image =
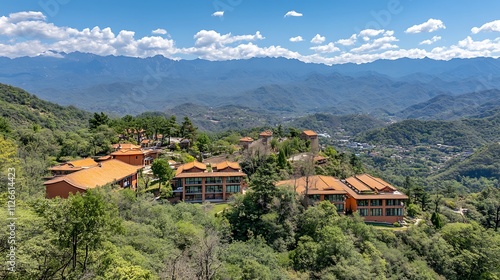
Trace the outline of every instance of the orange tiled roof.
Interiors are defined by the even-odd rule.
[[[254,140],[250,137],[244,137],[239,140],[241,142],[253,142]]]
[[[350,177],[344,180],[350,184],[353,188],[359,192],[370,192],[374,190],[368,186],[354,177]]]
[[[96,163],[92,158],[87,158],[83,159],[77,160],[67,162],[53,167],[49,168],[49,170],[59,170],[63,171],[70,170],[80,170],[80,169],[89,167],[97,165],[97,161]]]
[[[363,194],[357,193],[353,190],[347,187],[345,190],[347,191],[348,195],[352,197],[357,200],[364,199],[408,199],[408,196],[400,192],[396,191],[395,191],[391,193],[373,194]]]
[[[120,147],[120,149],[140,149],[141,147],[137,145],[126,143],[121,143],[117,144],[114,144],[112,145],[113,149],[118,149],[119,145]]]
[[[206,170],[206,164],[201,163],[197,161],[193,161],[182,165],[177,168],[176,172],[176,176],[187,170],[189,170],[195,167],[204,170]]]
[[[221,170],[226,168],[229,167],[236,170],[240,170],[241,168],[238,162],[233,162],[225,161],[220,163],[219,163],[215,165],[215,167],[217,170]]]
[[[395,192],[396,188],[379,178],[372,177],[371,175],[367,174],[363,174],[361,175],[356,175],[355,178],[364,183],[369,186],[369,187],[378,191],[380,191],[387,188]]]
[[[141,167],[139,167],[127,164],[115,159],[101,162],[100,166],[96,166],[78,171],[64,176],[57,177],[45,182],[44,185],[48,185],[63,181],[76,187],[82,189],[87,189],[105,185],[122,179],[136,173]]]
[[[304,133],[304,134],[308,136],[317,136],[317,133],[311,130],[306,130],[302,132]]]
[[[258,135],[263,136],[272,136],[273,134],[274,133],[270,130],[267,130],[262,132]]]
[[[193,173],[184,173],[176,174],[175,178],[181,178],[208,177],[242,177],[246,176],[246,174],[241,172],[197,172]]]
[[[148,153],[142,150],[130,149],[122,149],[117,151],[116,151],[110,154],[114,156],[127,155],[143,155]]]
[[[102,156],[98,158],[99,161],[103,161],[111,159],[111,156],[109,155],[105,155],[107,156]]]
[[[305,176],[295,179],[276,182],[276,186],[295,186],[297,193],[304,193],[306,189],[306,184],[308,183],[309,186],[308,191],[309,194],[346,194],[345,188],[347,188],[343,182],[336,178],[330,176],[314,175],[309,177],[306,183],[307,177]]]

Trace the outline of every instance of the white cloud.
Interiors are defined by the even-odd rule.
[[[357,39],[357,34],[353,34],[350,38],[346,39],[341,39],[335,42],[338,44],[345,46],[350,46],[355,44]]]
[[[382,29],[378,30],[372,29],[366,29],[359,32],[359,37],[365,37],[369,38],[370,37],[374,37],[384,33],[386,31]]]
[[[494,31],[495,32],[500,32],[500,20],[496,20],[484,24],[480,27],[473,27],[470,31],[474,34],[485,31],[488,32],[488,31],[490,32]]]
[[[326,45],[316,46],[309,48],[312,50],[313,50],[318,53],[331,53],[339,51],[340,49],[334,45],[335,44],[331,42]]]
[[[423,41],[418,44],[420,45],[430,45],[440,40],[441,40],[441,36],[434,36],[430,39],[428,39]]]
[[[300,36],[295,36],[297,37],[292,37],[288,40],[291,42],[302,42],[303,40],[304,39]]]
[[[43,13],[35,11],[26,11],[22,12],[14,13],[9,14],[9,21],[12,23],[16,23],[20,21],[35,20],[45,21],[46,17]]]
[[[393,36],[384,36],[373,40],[373,42],[366,43],[358,47],[351,49],[350,52],[357,53],[372,52],[390,49],[394,49],[398,48],[398,46],[390,43],[394,42],[399,41],[398,39]]]
[[[284,16],[285,18],[288,17],[301,17],[304,15],[301,13],[299,13],[293,10],[292,11],[288,11]]]
[[[221,46],[227,44],[229,44],[240,41],[250,41],[261,40],[265,39],[258,30],[254,35],[244,35],[234,36],[230,33],[222,35],[214,30],[202,30],[193,36],[195,40],[196,38],[195,45],[196,47],[215,46]]]
[[[224,15],[224,11],[217,11],[213,13],[212,16],[218,17],[222,17]]]
[[[325,37],[320,35],[321,34],[316,34],[311,40],[310,42],[316,44],[322,44],[325,40],[326,38]]]
[[[152,34],[159,35],[163,35],[167,34],[167,31],[164,29],[159,28],[159,29],[154,30],[153,29]]]
[[[404,32],[407,33],[425,33],[432,32],[436,31],[440,29],[446,29],[446,27],[442,21],[438,19],[432,19],[432,18],[427,21],[421,24],[411,26]]]

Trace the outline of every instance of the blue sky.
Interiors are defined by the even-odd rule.
[[[23,1],[5,0],[0,3],[0,56],[14,57],[43,55],[60,56],[60,52],[82,51],[103,55],[122,55],[140,57],[159,55],[175,59],[187,59],[200,58],[212,60],[243,59],[266,56],[293,58],[308,62],[334,64],[350,62],[363,63],[381,59],[396,59],[402,57],[444,59],[478,57],[499,57],[500,51],[500,0],[473,1],[457,0],[428,1],[424,0],[331,0],[327,1],[271,0],[194,0],[172,1],[101,1],[53,0]]]

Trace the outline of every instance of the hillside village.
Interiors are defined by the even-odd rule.
[[[138,130],[126,129],[130,139],[137,139],[138,145],[130,143],[116,143],[112,145],[113,150],[109,154],[65,162],[49,168],[52,176],[44,182],[47,198],[61,197],[66,198],[71,194],[106,185],[111,185],[138,191],[139,177],[149,177],[147,181],[158,180],[151,168],[155,160],[167,159],[169,169],[172,169],[172,176],[165,182],[172,192],[162,197],[173,203],[181,201],[201,203],[205,202],[218,203],[230,201],[235,193],[245,194],[248,184],[248,176],[237,161],[231,161],[224,157],[210,157],[183,163],[173,160],[180,155],[175,150],[188,150],[193,139],[172,137],[162,147],[163,135],[154,135],[148,139],[145,129]],[[377,222],[390,224],[403,223],[405,205],[408,197],[383,180],[367,174],[354,175],[347,178],[337,178],[330,176],[314,175],[314,171],[307,174],[290,174],[286,180],[276,181],[276,186],[289,187],[305,198],[307,204],[313,204],[322,201],[329,201],[334,204],[339,214],[351,214],[356,212],[368,222]],[[311,130],[305,130],[295,137],[295,141],[302,141],[306,148],[304,152],[290,155],[287,160],[287,164],[296,163],[318,166],[325,165],[329,159],[321,155],[318,133]],[[259,133],[257,139],[246,136],[239,139],[237,154],[244,155],[276,155],[276,144],[285,141],[287,137],[273,137],[273,130],[266,130]],[[153,191],[160,198],[161,188]],[[120,134],[119,139],[126,140],[125,134]]]

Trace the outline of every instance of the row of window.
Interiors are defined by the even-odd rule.
[[[204,179],[200,177],[196,177],[194,178],[186,178],[185,180],[185,184],[188,185],[201,185],[203,180]],[[208,177],[206,178],[205,179],[205,184],[219,184],[223,182],[223,178],[221,177]],[[241,177],[233,176],[229,177],[226,177],[226,183],[240,183],[241,181]]]
[[[219,185],[214,185],[212,186],[206,186],[205,188],[205,192],[208,193],[222,193],[223,191],[223,186]],[[186,188],[186,193],[202,193],[202,186],[189,186],[187,187]],[[227,186],[226,187],[226,192],[229,193],[235,193],[240,192],[240,185],[229,185]]]
[[[370,209],[362,208],[357,210],[360,216],[383,216],[383,209],[381,208],[374,208]],[[403,216],[403,209],[401,208],[387,208],[385,212],[385,216]]]
[[[324,199],[332,202],[333,201],[344,201],[344,197],[346,196],[342,195],[337,195],[332,194],[328,195],[324,195]]]
[[[383,200],[381,199],[374,199],[370,200],[367,199],[363,200],[357,200],[357,206],[382,206]],[[399,206],[404,204],[404,200],[396,199],[387,199],[386,202],[386,206]]]
[[[193,194],[191,195],[186,195],[184,201],[188,202],[191,201],[202,201],[202,194]],[[206,194],[205,196],[205,200],[221,200],[223,199],[223,195],[221,194]]]

